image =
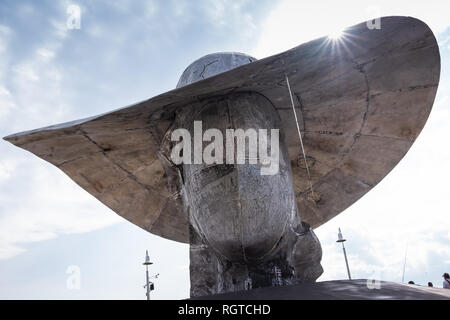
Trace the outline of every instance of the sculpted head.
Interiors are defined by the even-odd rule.
[[[262,260],[270,256],[272,250],[280,240],[289,224],[297,215],[297,211],[288,153],[284,141],[284,134],[280,127],[280,120],[277,112],[269,100],[256,92],[245,92],[216,97],[184,107],[180,131],[172,132],[172,139],[181,142],[172,149],[172,158],[177,157],[182,166],[184,202],[189,212],[190,223],[206,243],[220,255],[231,261],[240,261],[244,262]],[[234,65],[245,61],[250,62],[251,57],[232,54],[217,54],[207,56],[196,61],[184,72],[178,85],[184,84],[188,81],[198,81],[200,76],[217,74],[220,69],[212,69],[214,65],[230,69]]]

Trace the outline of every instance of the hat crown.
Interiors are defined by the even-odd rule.
[[[177,85],[176,88],[178,88],[218,74],[255,61],[258,59],[242,53],[228,52],[221,52],[206,55],[190,64],[185,70],[181,76]]]

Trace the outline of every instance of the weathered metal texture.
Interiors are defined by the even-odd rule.
[[[188,220],[183,213],[178,183],[160,152],[162,138],[174,119],[176,109],[209,97],[230,93],[254,91],[266,96],[277,109],[285,133],[293,174],[297,203],[301,217],[315,228],[337,215],[365,194],[387,174],[406,153],[422,129],[431,110],[439,81],[440,59],[438,46],[431,30],[421,21],[408,17],[383,17],[381,30],[368,30],[366,22],[347,29],[343,41],[331,41],[327,38],[321,38],[301,45],[293,49],[184,86],[131,106],[90,118],[8,136],[6,140],[33,153],[60,168],[78,184],[121,216],[152,233],[177,241],[189,242]],[[315,190],[320,194],[321,200],[317,203],[306,200],[308,185],[284,78],[285,72],[289,77],[294,96]]]
[[[309,225],[305,223],[299,223],[298,216],[295,222],[285,231],[283,236],[270,255],[260,262],[233,262],[219,255],[204,242],[196,231],[191,226],[190,261],[190,296],[193,297],[258,288],[309,282],[314,282],[323,272],[320,262],[322,254],[320,243]],[[279,271],[278,275],[275,268]]]
[[[242,53],[231,52],[229,53],[217,53],[209,54],[195,61],[190,65],[186,69],[181,76],[177,85],[177,88],[208,78],[217,74],[225,72],[236,68],[237,67],[256,61],[258,59]]]
[[[275,108],[267,98],[255,92],[233,93],[204,100],[200,103],[188,105],[178,111],[173,128],[187,128],[191,137],[195,137],[194,121],[202,121],[202,133],[209,129],[218,129],[223,137],[227,137],[226,129],[254,130],[255,135],[259,130],[267,130],[269,135],[272,129],[279,129],[279,147],[276,145],[278,170],[270,175],[261,175],[262,165],[259,153],[254,165],[250,163],[249,144],[253,142],[248,140],[244,164],[227,164],[228,151],[236,161],[236,150],[226,150],[224,141],[218,141],[224,150],[218,164],[183,164],[179,174],[186,211],[192,228],[190,235],[190,266],[191,296],[195,296],[240,290],[244,290],[246,284],[256,287],[271,286],[275,280],[283,285],[306,281],[314,281],[322,274],[320,243],[307,224],[302,224],[298,214],[289,157],[285,143],[284,131],[280,126],[280,119]],[[169,139],[171,128],[166,135],[167,154],[172,144]],[[191,152],[191,159],[195,158],[196,147],[182,152]],[[228,58],[228,54],[215,55],[218,61]],[[269,142],[267,151],[269,155],[276,151]],[[202,142],[200,153],[212,142]],[[279,270],[279,274],[275,275],[273,269]],[[202,64],[201,60],[196,62]]]
[[[280,131],[279,172],[273,175],[261,175],[261,161],[256,164],[250,164],[248,159],[245,164],[226,164],[226,152],[222,158],[222,164],[183,164],[184,189],[190,216],[190,222],[212,248],[228,260],[243,262],[261,260],[276,246],[286,229],[294,220],[297,215],[297,210],[288,153],[284,143],[284,134]],[[274,107],[264,96],[253,92],[232,94],[211,99],[196,107],[186,106],[186,114],[180,127],[188,129],[194,138],[194,121],[202,120],[203,131],[212,128],[220,130],[225,140],[227,129],[252,129],[256,132],[260,129],[267,130],[269,134],[271,129],[280,128],[279,117]],[[193,159],[195,150],[191,148]],[[206,146],[211,142],[202,142]],[[249,158],[248,147],[246,157]]]

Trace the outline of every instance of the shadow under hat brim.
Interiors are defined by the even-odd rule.
[[[422,21],[408,17],[382,17],[380,29],[370,29],[363,23],[346,29],[340,39],[332,40],[326,37],[309,42],[277,55],[262,59],[217,75],[165,93],[136,104],[94,117],[11,135],[4,139],[36,155],[58,167],[79,185],[119,215],[151,233],[176,241],[189,242],[189,229],[178,188],[168,179],[166,158],[161,155],[161,143],[174,118],[176,109],[214,96],[237,92],[255,91],[270,99],[280,115],[293,171],[295,192],[300,216],[315,229],[344,210],[365,194],[387,175],[408,151],[422,129],[432,108],[440,77],[440,57],[437,42],[431,30]],[[288,91],[285,80],[285,73],[289,77],[314,189],[321,200],[313,201],[308,199],[308,181]]]

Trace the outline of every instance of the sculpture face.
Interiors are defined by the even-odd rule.
[[[279,144],[279,170],[275,175],[261,175],[261,163],[250,164],[247,143],[245,164],[226,164],[224,151],[224,164],[184,164],[183,171],[186,200],[189,207],[190,221],[197,232],[212,249],[229,260],[242,262],[255,261],[270,257],[271,250],[275,247],[289,223],[297,213],[289,158],[284,143],[284,136],[281,132]],[[192,117],[187,117],[186,127],[194,137],[193,121],[203,121],[203,131],[216,127],[226,138],[226,129],[253,129],[257,131],[264,128],[269,132],[275,128],[279,129],[279,117],[271,103],[264,97],[256,93],[241,93],[230,95],[207,102],[192,113]],[[204,142],[204,148],[210,142]],[[268,150],[270,154],[277,150]]]

